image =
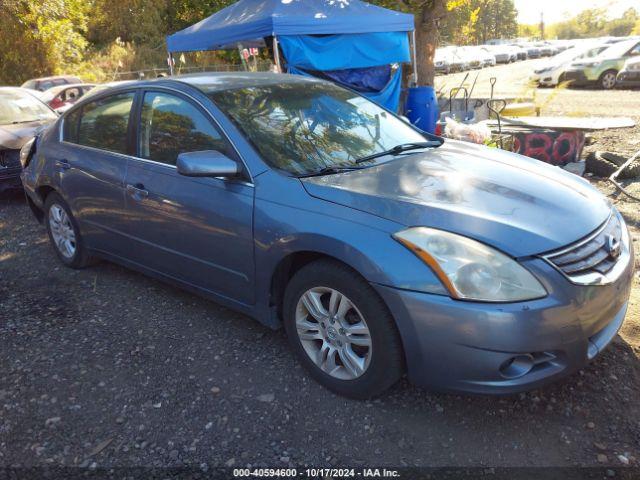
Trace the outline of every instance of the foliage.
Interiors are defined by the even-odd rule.
[[[65,73],[77,74],[87,81],[115,80],[114,74],[118,72],[162,67],[166,65],[165,36],[188,26],[231,4],[233,0],[1,0],[0,5],[0,83],[17,84],[31,77]],[[467,44],[481,43],[490,38],[513,35],[517,32],[516,13],[512,0],[373,0],[372,3],[394,9],[412,13],[416,16],[418,59],[421,81],[430,84],[433,79],[431,60],[436,46],[440,42]],[[193,54],[187,56],[189,62],[224,60],[239,61],[237,52],[219,54]]]
[[[620,18],[609,19],[607,13],[606,9],[588,9],[581,12],[574,17],[564,21],[549,25],[546,30],[548,37],[561,39],[586,38],[605,36],[626,36],[640,33],[640,15],[636,9],[630,7]],[[635,28],[639,29],[637,33],[633,33]]]
[[[449,14],[441,32],[442,41],[458,45],[477,44],[483,44],[492,39],[514,37],[518,34],[517,13],[513,0],[456,0],[448,4]]]
[[[82,61],[87,44],[84,34],[86,31],[89,5],[83,0],[13,0],[3,2],[0,6],[0,51],[0,81],[8,83],[19,83],[31,75],[44,75],[73,69]]]
[[[520,38],[540,38],[540,24],[518,24],[518,32],[517,36]]]

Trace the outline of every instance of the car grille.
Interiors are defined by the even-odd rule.
[[[0,167],[9,168],[16,168],[20,167],[19,156],[20,150],[0,150]]]
[[[622,246],[622,226],[618,217],[615,213],[597,233],[586,240],[559,252],[546,255],[545,258],[571,279],[592,273],[606,274],[616,265]]]

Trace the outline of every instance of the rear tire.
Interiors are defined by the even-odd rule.
[[[603,89],[608,90],[615,88],[616,84],[617,76],[617,71],[613,70],[608,70],[603,73],[600,77],[598,81],[599,86]]]
[[[50,241],[58,257],[63,264],[71,268],[80,269],[92,264],[92,259],[86,248],[76,221],[73,216],[69,207],[62,197],[58,194],[53,192],[46,197],[44,211],[44,220]]]
[[[319,260],[302,267],[292,278],[286,288],[283,305],[284,323],[290,345],[298,359],[316,381],[338,394],[351,398],[364,399],[379,395],[398,381],[404,372],[404,357],[400,337],[393,318],[384,302],[373,288],[353,270],[337,261]]]

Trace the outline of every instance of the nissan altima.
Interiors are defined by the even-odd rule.
[[[421,131],[358,94],[324,81],[289,75],[236,73],[176,77],[114,86],[82,99],[21,152],[22,179],[32,211],[45,225],[55,253],[68,268],[83,268],[97,258],[110,260],[204,296],[250,316],[272,328],[284,327],[294,354],[315,379],[338,394],[362,399],[382,393],[405,374],[416,384],[444,391],[511,393],[534,388],[572,373],[597,356],[615,336],[625,317],[633,272],[633,250],[624,220],[614,207],[584,180],[558,168],[503,151],[439,138]]]

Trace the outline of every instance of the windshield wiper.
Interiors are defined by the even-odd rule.
[[[330,167],[326,167],[316,171],[303,174],[297,176],[297,178],[304,178],[318,176],[328,175],[346,172],[355,170],[359,170],[365,168],[360,166],[334,166]]]
[[[414,150],[426,148],[434,148],[438,147],[442,145],[442,141],[431,141],[427,142],[420,142],[401,144],[394,147],[390,149],[383,151],[359,158],[354,162],[361,163],[375,159],[381,157],[391,155],[397,155],[404,152]]]

